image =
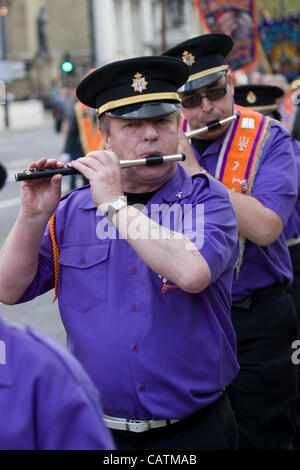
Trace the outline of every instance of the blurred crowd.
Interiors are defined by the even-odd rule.
[[[61,131],[65,134],[68,124],[72,118],[74,105],[76,100],[75,89],[63,87],[53,86],[50,94],[48,108],[52,113],[53,115],[56,133]]]
[[[262,73],[259,71],[254,71],[248,75],[244,72],[240,70],[234,72],[235,86],[251,84],[260,85],[267,85],[276,86],[280,88],[284,91],[284,95],[277,100],[278,108],[281,118],[281,122],[292,134],[293,138],[300,140],[300,80],[298,79],[291,83],[289,83],[285,76],[281,74],[276,74]]]

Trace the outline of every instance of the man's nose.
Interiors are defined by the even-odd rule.
[[[143,133],[144,139],[152,141],[158,139],[159,134],[154,124],[150,123],[146,123],[143,127]]]
[[[213,109],[213,105],[211,101],[206,97],[204,97],[206,96],[202,97],[201,107],[204,112],[209,112]]]

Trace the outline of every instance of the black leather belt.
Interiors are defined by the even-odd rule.
[[[274,283],[272,285],[259,289],[255,291],[244,299],[240,301],[234,302],[232,303],[232,307],[237,308],[245,309],[246,310],[250,310],[253,301],[256,297],[282,291],[284,291],[286,288],[285,284]]]

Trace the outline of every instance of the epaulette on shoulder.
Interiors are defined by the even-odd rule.
[[[60,201],[62,201],[68,198],[68,197],[76,192],[90,187],[90,184],[89,184],[82,186],[75,189],[67,193],[61,197]]]

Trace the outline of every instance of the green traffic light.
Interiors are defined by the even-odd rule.
[[[72,63],[68,61],[66,61],[62,63],[61,67],[64,72],[68,73],[72,71],[74,67]]]

